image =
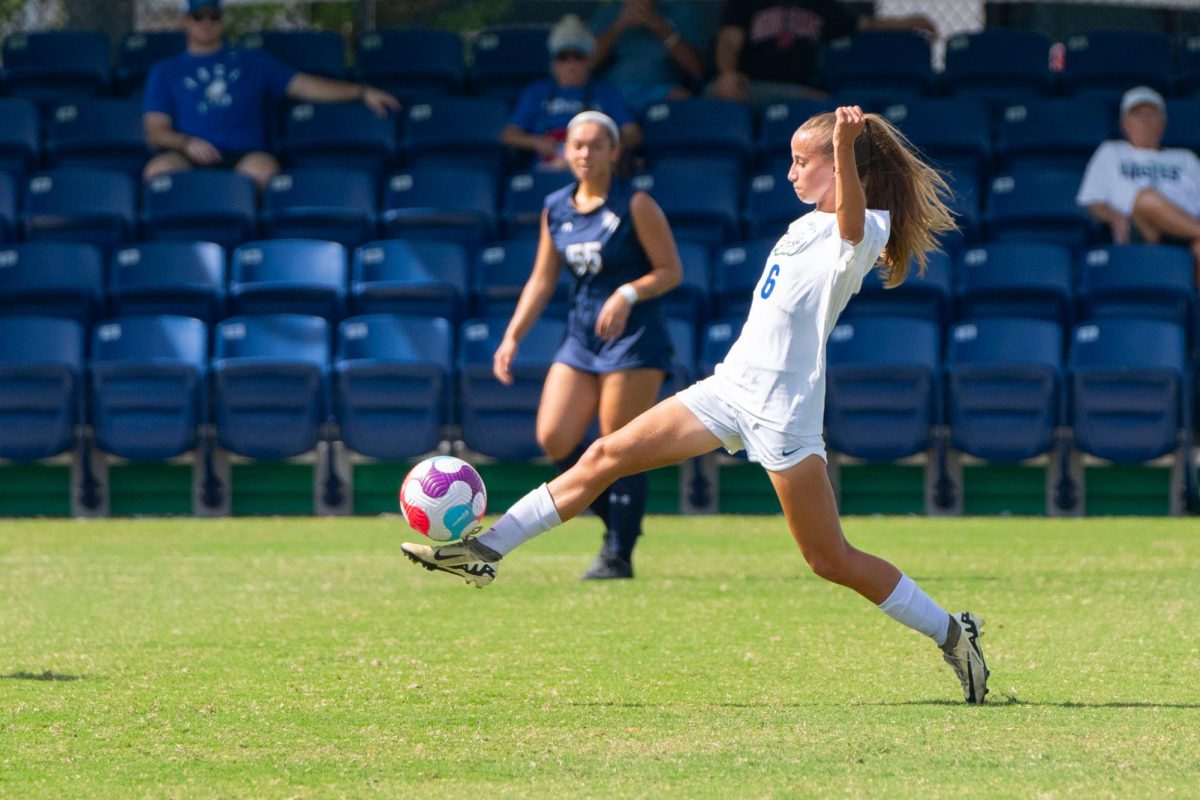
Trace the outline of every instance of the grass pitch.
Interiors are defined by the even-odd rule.
[[[992,703],[966,708],[956,681],[929,640],[895,624],[855,595],[809,575],[779,517],[650,519],[633,582],[582,583],[577,580],[599,542],[597,521],[585,518],[538,539],[503,562],[497,582],[483,591],[411,566],[399,553],[403,522],[397,519],[3,521],[0,532],[0,796],[17,798],[636,797],[1133,797],[1200,796],[1200,527],[1193,519],[846,519],[850,540],[893,560],[950,610],[969,606],[987,621],[983,643],[992,671]]]

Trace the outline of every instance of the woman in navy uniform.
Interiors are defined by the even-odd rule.
[[[673,236],[660,206],[645,192],[633,190],[613,174],[619,157],[619,132],[614,120],[599,112],[586,111],[575,116],[568,125],[565,156],[576,182],[547,196],[542,217],[539,244],[533,268],[494,359],[494,375],[504,384],[512,384],[511,364],[520,343],[553,297],[564,264],[573,276],[567,332],[544,384],[536,425],[538,444],[564,471],[581,455],[584,436],[592,420],[598,416],[601,434],[613,432],[654,404],[673,354],[659,298],[682,281],[682,267]],[[606,525],[605,543],[584,579],[632,578],[632,550],[640,534],[649,484],[644,473],[619,479],[591,506]]]

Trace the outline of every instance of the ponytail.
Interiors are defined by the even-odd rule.
[[[868,208],[888,211],[891,219],[890,237],[881,257],[885,270],[885,286],[891,288],[903,283],[908,274],[910,261],[916,259],[919,275],[924,274],[928,253],[941,250],[936,237],[957,227],[946,201],[951,191],[943,176],[920,157],[905,136],[884,118],[876,114],[865,114],[866,123],[855,143],[855,160]],[[836,115],[825,112],[810,119],[800,127],[816,132],[826,144],[827,156],[833,157],[833,131]]]

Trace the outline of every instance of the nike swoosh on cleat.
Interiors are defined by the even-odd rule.
[[[459,558],[460,556],[456,554],[452,554],[444,557],[440,554],[440,551],[435,549],[433,552],[433,556],[436,561],[442,561]]]

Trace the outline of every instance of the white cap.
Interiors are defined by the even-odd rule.
[[[1160,110],[1165,111],[1165,101],[1159,92],[1147,86],[1137,86],[1125,92],[1120,102],[1120,113],[1123,115],[1137,105],[1148,104],[1155,106]]]
[[[551,29],[548,39],[548,49],[551,56],[555,56],[560,52],[566,50],[576,50],[586,55],[590,55],[595,47],[595,38],[577,14],[567,14]]]

